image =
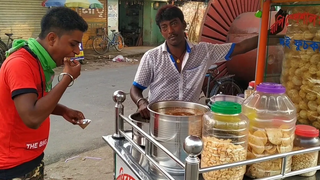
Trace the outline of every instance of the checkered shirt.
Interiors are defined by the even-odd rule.
[[[159,46],[146,52],[141,59],[139,66],[134,79],[133,85],[144,91],[149,86],[149,93],[148,97],[150,103],[165,100],[180,100],[192,102],[198,102],[202,87],[203,82],[207,71],[210,66],[216,63],[226,61],[224,60],[229,60],[235,45],[234,43],[218,44],[214,44],[202,42],[198,44],[194,45],[187,41],[186,49],[186,53],[183,59],[181,74],[178,70],[174,60],[167,48],[166,42]]]

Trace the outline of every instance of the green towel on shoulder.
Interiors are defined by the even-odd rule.
[[[49,54],[37,40],[33,38],[31,38],[26,41],[26,40],[19,39],[21,40],[14,40],[13,45],[13,47],[6,52],[6,56],[8,57],[9,55],[23,47],[23,46],[28,45],[28,46],[31,50],[38,58],[39,62],[40,61],[42,68],[44,72],[46,83],[45,91],[48,92],[52,89],[52,81],[54,77],[54,72],[53,70],[56,66],[56,64]]]

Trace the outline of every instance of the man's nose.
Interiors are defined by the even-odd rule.
[[[76,55],[79,55],[80,54],[80,50],[79,46],[76,46],[73,51]]]
[[[173,28],[170,26],[168,26],[168,32],[170,35],[173,31]]]

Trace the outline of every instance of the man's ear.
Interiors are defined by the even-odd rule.
[[[183,22],[183,28],[186,29],[187,25],[187,24],[184,20]]]
[[[53,46],[57,40],[58,37],[56,33],[52,32],[48,33],[48,34],[46,38],[48,42],[48,45]]]

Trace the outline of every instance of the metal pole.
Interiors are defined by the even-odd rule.
[[[268,31],[270,8],[271,0],[264,0],[263,4],[262,15],[260,31],[259,36],[259,40],[258,51],[256,68],[255,79],[255,84],[258,85],[264,80],[264,75],[266,59],[266,49],[268,38]]]
[[[195,156],[195,157],[188,156],[186,159],[185,168],[185,178],[183,179],[188,180],[199,180],[199,166],[200,162],[199,158]]]
[[[195,136],[188,136],[185,140],[183,147],[185,152],[189,155],[188,156],[186,159],[185,168],[185,175],[184,180],[199,180],[199,168],[200,160],[197,156],[200,154],[201,154],[203,147],[203,143],[199,137]]]
[[[210,85],[211,76],[209,73],[207,74],[206,75],[208,79],[207,80],[207,85],[206,94],[206,98],[210,98],[210,91],[209,93]]]
[[[153,138],[148,134],[141,129],[135,124],[127,118],[122,115],[119,116],[124,120],[130,125],[134,128],[147,139],[148,142],[149,140],[149,147],[147,147],[146,154],[150,154],[149,152],[153,151],[152,150],[150,146],[150,142],[151,143],[156,146],[156,147],[160,149],[172,159],[176,162],[177,162],[177,164],[183,168],[185,168],[185,164],[184,164],[171,152],[167,149],[161,144]]]
[[[116,102],[115,109],[115,133],[111,136],[115,139],[124,139],[124,137],[120,134],[119,130],[124,130],[124,124],[123,119],[119,116],[124,114],[124,107],[122,103],[125,101],[126,97],[125,93],[123,91],[119,90],[118,90],[114,92],[113,97],[113,101]]]
[[[117,139],[124,139],[124,137],[120,134],[119,129],[122,130],[124,129],[124,125],[123,120],[120,116],[120,114],[124,115],[124,107],[122,103],[125,101],[126,97],[125,93],[123,91],[119,90],[117,91],[115,91],[112,97],[114,102],[116,103],[115,108],[115,132],[112,136],[112,138]],[[114,159],[114,163],[113,172],[114,179],[116,179],[116,174],[115,170],[116,166],[116,152],[113,152]]]
[[[244,161],[240,161],[227,164],[223,164],[216,166],[209,166],[211,167],[202,168],[198,171],[201,173],[204,173],[212,171],[224,169],[228,168],[232,168],[238,166],[246,165],[268,161],[286,157],[295,155],[308,153],[318,151],[320,150],[320,147],[316,146],[318,147],[314,147],[300,150],[288,152],[287,153],[277,154],[266,156],[261,157],[253,159],[246,160]],[[284,174],[288,174],[290,173],[286,173]],[[320,170],[320,165],[319,168]],[[281,174],[280,176],[282,176]],[[274,177],[273,175],[272,177]]]
[[[287,157],[284,157],[282,160],[282,164],[281,168],[282,166],[281,173],[284,177],[286,170]]]

